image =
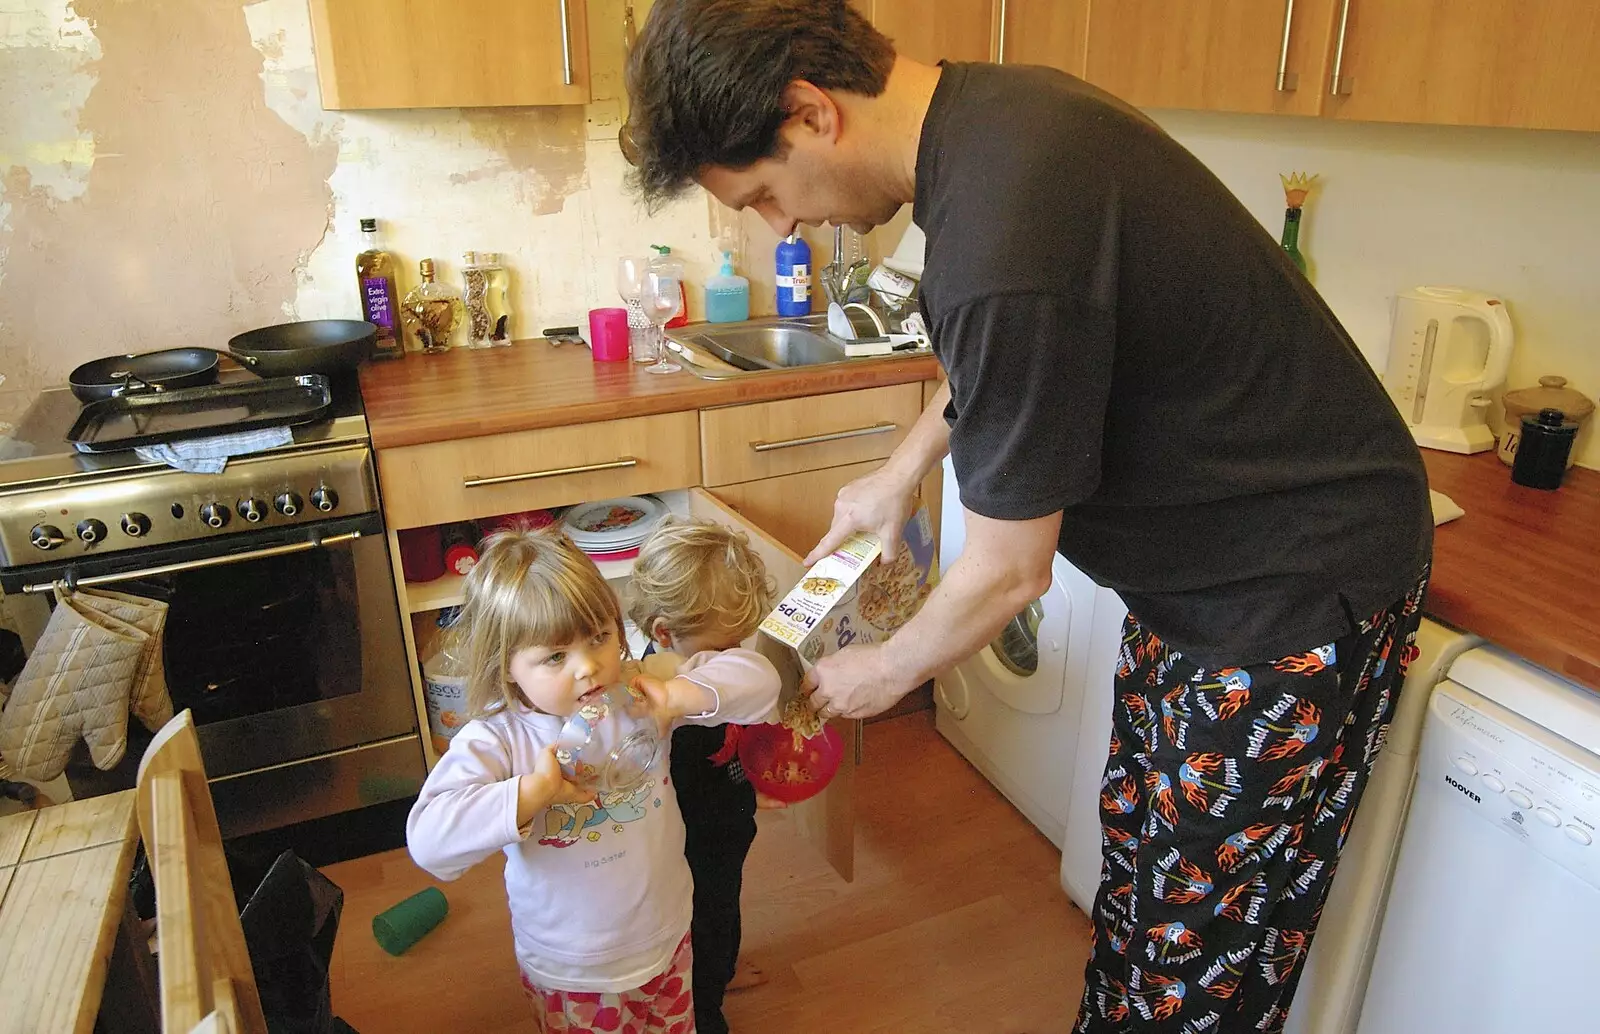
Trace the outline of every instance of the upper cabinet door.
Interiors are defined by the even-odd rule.
[[[1190,108],[1244,112],[1315,115],[1322,111],[1335,0],[1116,0],[1093,4],[1088,21],[1086,78],[1137,107]]]
[[[1322,83],[1330,116],[1351,120],[1398,121],[1600,131],[1600,4],[1593,0],[1340,0],[1349,10],[1343,26],[1341,62],[1339,26],[1335,26],[1333,54],[1340,78]]]
[[[996,59],[1002,63],[1050,66],[1081,77],[1084,73],[1085,37],[1089,15],[1089,0],[999,0],[999,36],[996,43]]]
[[[856,6],[870,15],[874,26],[894,41],[897,52],[918,61],[932,63],[942,60],[984,62],[992,60],[998,0],[858,0]]]
[[[586,0],[324,0],[309,0],[322,101],[325,109],[348,109],[582,104],[590,100]]]

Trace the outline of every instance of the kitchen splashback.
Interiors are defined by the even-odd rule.
[[[1307,209],[1300,244],[1311,260],[1316,285],[1375,368],[1385,368],[1394,295],[1419,284],[1450,283],[1488,290],[1507,300],[1518,337],[1505,388],[1533,386],[1542,374],[1559,374],[1592,399],[1600,394],[1600,264],[1593,258],[1600,235],[1600,134],[1339,123],[1325,120],[1165,111],[1154,113],[1164,128],[1207,163],[1275,237],[1283,219],[1283,197],[1277,173],[1290,168],[1316,171],[1323,177]],[[1600,434],[1589,434],[1577,463],[1600,469]]]

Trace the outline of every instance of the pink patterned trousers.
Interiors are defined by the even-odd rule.
[[[545,989],[532,985],[524,974],[522,981],[534,1011],[537,1030],[545,1034],[696,1034],[691,986],[692,950],[687,934],[679,945],[666,970],[641,987],[621,992],[582,992]]]

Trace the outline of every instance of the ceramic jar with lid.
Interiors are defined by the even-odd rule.
[[[1521,434],[1522,418],[1526,415],[1536,415],[1543,409],[1559,409],[1567,420],[1581,427],[1594,411],[1594,403],[1578,391],[1566,387],[1567,380],[1560,376],[1548,375],[1540,377],[1539,386],[1508,391],[1503,398],[1507,431],[1500,439],[1497,451],[1499,458],[1508,465],[1513,464]],[[1577,450],[1573,449],[1567,460],[1568,468],[1574,463]]]

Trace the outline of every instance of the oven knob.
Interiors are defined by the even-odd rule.
[[[324,485],[313,490],[310,497],[311,504],[319,511],[324,513],[333,511],[338,506],[338,496],[334,490]]]
[[[86,544],[93,544],[104,540],[107,533],[106,525],[98,519],[84,519],[76,525],[75,531],[78,538]]]
[[[149,532],[151,528],[151,522],[149,517],[141,513],[133,512],[122,515],[120,523],[123,532],[131,537],[141,537]]]
[[[239,501],[237,505],[237,511],[242,518],[251,523],[258,523],[266,517],[266,506],[259,500],[252,498],[247,498]]]
[[[199,511],[199,515],[202,522],[212,528],[217,529],[224,527],[230,519],[230,513],[227,507],[219,503],[211,502],[202,505]]]
[[[30,532],[30,543],[40,550],[49,551],[65,543],[66,539],[60,529],[53,525],[41,524],[33,527]]]
[[[303,501],[296,493],[286,492],[277,496],[274,502],[275,507],[280,514],[289,517],[297,516],[303,508]]]

